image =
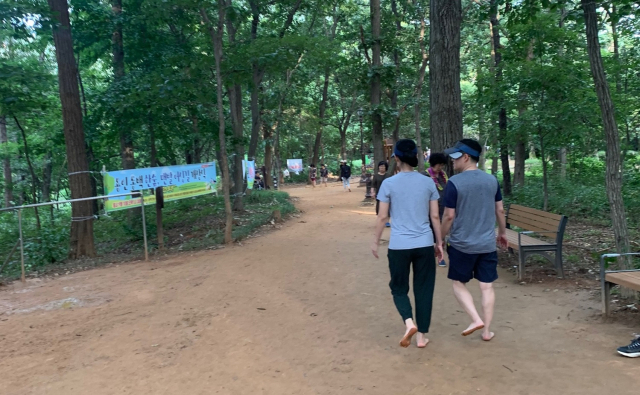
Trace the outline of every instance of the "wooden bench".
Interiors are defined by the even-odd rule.
[[[640,291],[640,269],[624,270],[606,270],[605,265],[605,258],[616,258],[626,256],[638,256],[640,253],[627,253],[625,254],[605,254],[601,256],[600,263],[600,277],[602,289],[602,301],[603,305],[602,310],[604,315],[609,315],[610,295],[611,286],[615,284],[638,291]]]
[[[526,258],[530,255],[541,255],[551,262],[555,264],[556,271],[563,277],[562,243],[565,229],[568,218],[565,216],[542,211],[519,205],[511,204],[507,210],[507,237],[510,253],[517,248],[519,255],[519,264],[518,279],[522,280]],[[547,236],[556,240],[553,242],[547,242],[535,237],[537,235]],[[510,229],[514,226],[521,229],[520,231]],[[554,252],[554,258],[548,252]]]

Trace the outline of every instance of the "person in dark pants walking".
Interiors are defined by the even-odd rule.
[[[429,341],[426,337],[430,325],[436,272],[434,255],[442,259],[443,249],[438,211],[438,192],[433,182],[414,170],[418,163],[418,151],[414,141],[406,139],[397,141],[394,151],[397,167],[401,170],[398,174],[383,181],[377,196],[380,202],[373,240],[371,247],[373,255],[378,259],[378,247],[381,234],[390,215],[392,219],[388,256],[391,280],[389,284],[395,305],[403,320],[406,328],[405,333],[400,342],[401,347],[409,347],[413,335],[417,334],[417,346],[424,349]],[[413,318],[412,308],[408,295],[411,266],[413,269],[413,287],[416,307],[415,324]],[[429,225],[433,221],[433,231]]]

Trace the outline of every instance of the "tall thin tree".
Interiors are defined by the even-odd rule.
[[[600,107],[606,141],[606,164],[605,181],[608,200],[611,208],[611,217],[617,252],[630,252],[629,235],[626,220],[626,216],[622,193],[622,166],[620,140],[615,117],[615,110],[604,70],[600,49],[597,9],[596,1],[591,0],[581,0],[585,18],[587,44],[590,66]]]
[[[47,0],[54,19],[53,36],[56,52],[60,98],[62,108],[63,124],[67,158],[69,183],[72,199],[91,197],[91,185],[86,151],[80,95],[77,79],[77,65],[74,57],[73,44],[67,0]],[[85,256],[92,257],[96,255],[93,231],[93,212],[91,202],[86,201],[72,203],[72,216],[69,257],[73,259]]]
[[[372,138],[373,139],[374,163],[384,160],[383,141],[383,132],[381,100],[381,74],[382,70],[381,55],[381,5],[380,0],[370,0],[370,6],[372,29],[372,50],[371,95]]]
[[[219,143],[220,149],[219,153],[220,167],[222,173],[223,189],[226,216],[224,241],[227,245],[232,242],[233,213],[231,204],[230,193],[230,174],[226,152],[225,117],[223,103],[223,83],[222,74],[223,46],[223,32],[225,20],[225,3],[222,1],[218,1],[218,19],[215,29],[208,17],[206,10],[203,8],[199,9],[203,19],[208,26],[209,31],[214,49],[217,90],[217,103],[219,126]]]

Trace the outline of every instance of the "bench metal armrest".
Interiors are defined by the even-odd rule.
[[[609,272],[616,272],[614,271],[609,271],[605,270],[605,258],[615,258],[625,256],[640,256],[640,252],[638,253],[613,253],[605,254],[601,255],[600,260],[600,271],[601,281],[604,285],[605,278],[605,274]]]
[[[547,233],[556,234],[559,232],[555,231],[524,231],[520,232],[517,233],[521,234],[536,234]]]
[[[521,246],[521,235],[535,234],[548,233],[552,234],[556,234],[559,232],[555,231],[521,231],[519,232],[518,233],[518,245]]]

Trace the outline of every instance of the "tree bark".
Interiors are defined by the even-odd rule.
[[[320,150],[321,146],[322,133],[324,128],[325,116],[328,98],[328,89],[329,85],[330,69],[325,69],[321,103],[319,109],[319,129],[316,135],[313,154],[313,162],[318,168]]]
[[[592,0],[581,0],[585,18],[587,45],[591,70],[601,111],[606,141],[606,174],[605,181],[608,199],[611,209],[611,217],[617,251],[621,253],[630,252],[629,235],[626,220],[626,216],[622,193],[622,167],[620,143],[617,125],[615,119],[615,112],[604,70],[598,37],[599,30],[596,9],[596,3]],[[626,269],[630,269],[631,261],[626,261],[624,265]]]
[[[255,158],[260,131],[262,126],[261,113],[262,110],[260,106],[259,99],[262,81],[265,71],[255,60],[252,64],[252,68],[251,101],[250,106],[252,118],[252,126],[248,154],[250,160]],[[258,36],[257,32],[260,21],[260,15],[261,11],[257,0],[249,0],[252,15],[251,36],[251,40],[255,41]],[[298,0],[289,12],[284,24],[279,33],[279,38],[282,38],[293,22],[294,17],[301,4],[302,0]]]
[[[200,8],[201,15],[205,23],[207,24],[214,48],[217,89],[217,104],[219,123],[219,140],[220,150],[219,159],[223,182],[223,190],[226,216],[224,240],[225,244],[232,243],[233,214],[230,196],[230,174],[226,152],[225,117],[223,105],[223,90],[222,69],[221,65],[223,57],[223,30],[225,19],[225,5],[222,1],[218,1],[218,17],[217,28],[214,28],[204,8]]]
[[[273,149],[273,131],[271,127],[267,125],[263,125],[263,137],[265,144],[264,165],[265,169],[264,180],[264,184],[266,189],[273,189],[272,173]]]
[[[441,152],[452,145],[463,137],[462,109],[460,82],[460,45],[462,10],[461,0],[432,0],[430,4],[430,44],[429,53],[430,109],[431,115],[430,119],[431,145],[432,152]],[[451,165],[448,171],[452,171]]]
[[[42,192],[42,202],[51,202],[51,187],[53,175],[53,166],[52,153],[51,151],[47,151],[44,158],[43,168],[42,185],[41,194]],[[50,213],[52,223],[53,221],[53,205],[51,205],[47,209]]]
[[[526,147],[528,136],[520,130],[519,130],[515,137],[515,151],[514,160],[515,164],[514,169],[514,175],[513,179],[514,185],[524,186],[525,182],[525,164],[527,152],[526,151]],[[526,93],[524,92],[520,92],[519,97],[519,107],[518,109],[519,117],[521,117],[527,112]],[[534,41],[532,40],[529,45],[526,58],[525,57],[526,62],[530,62],[534,59],[533,48]]]
[[[117,91],[121,92],[125,71],[123,36],[122,7],[122,0],[111,0],[112,9],[114,24],[114,29],[112,35],[113,69],[114,77],[114,81]],[[124,127],[120,116],[115,116],[114,123],[119,137],[122,163],[122,168],[126,170],[135,168],[135,164],[133,148],[133,140],[130,130]]]
[[[59,88],[62,111],[70,187],[72,199],[91,197],[91,185],[86,151],[79,91],[77,79],[77,67],[75,62],[67,0],[47,0],[56,23],[53,27],[53,33],[58,69]],[[69,257],[75,259],[83,256],[94,257],[96,253],[94,243],[93,231],[92,204],[88,201],[72,203],[72,216]]]
[[[495,70],[495,76],[498,101],[501,105],[498,113],[500,156],[502,168],[503,180],[503,194],[510,195],[512,191],[511,180],[511,175],[509,159],[509,151],[507,131],[507,113],[503,103],[504,99],[504,95],[502,91],[502,78],[503,74],[501,60],[501,50],[500,35],[498,13],[498,8],[499,0],[491,0],[490,7],[490,18],[492,33],[492,39],[494,52]]]
[[[422,92],[426,71],[428,64],[429,57],[425,47],[425,41],[424,39],[426,22],[424,15],[421,19],[421,24],[419,40],[422,61],[418,73],[418,79],[416,87],[415,96],[414,114],[415,132],[416,143],[419,148],[418,163],[418,168],[423,172],[425,168],[424,156],[422,153],[423,148],[421,128],[421,120]]]
[[[233,170],[234,186],[234,194],[233,211],[244,211],[243,197],[244,191],[243,160],[244,160],[245,150],[243,130],[244,130],[242,100],[242,86],[237,83],[232,86],[228,87],[228,93],[230,105],[232,126],[234,133],[234,162]],[[231,18],[227,17],[226,23],[229,45],[235,45],[236,29]],[[225,0],[225,7],[232,7],[232,0]]]
[[[25,156],[31,177],[32,180],[31,185],[32,203],[35,204],[39,203],[37,197],[37,192],[39,181],[30,158],[30,153],[27,140],[25,131],[20,124],[15,114],[13,117],[16,124],[22,135],[24,148]],[[37,229],[40,230],[41,228],[41,224],[38,207],[34,207],[34,210],[36,219]]]
[[[10,156],[7,148],[8,144],[8,138],[6,124],[6,115],[0,115],[0,146],[2,147],[3,163],[4,191],[4,206],[9,207],[13,205],[13,185]]]
[[[381,59],[381,9],[380,0],[370,0],[370,7],[372,26],[372,37],[373,41],[372,48],[371,105],[372,121],[372,134],[374,157],[374,163],[384,160],[382,120],[382,108],[380,107],[381,99],[381,82],[380,75],[382,66]]]

